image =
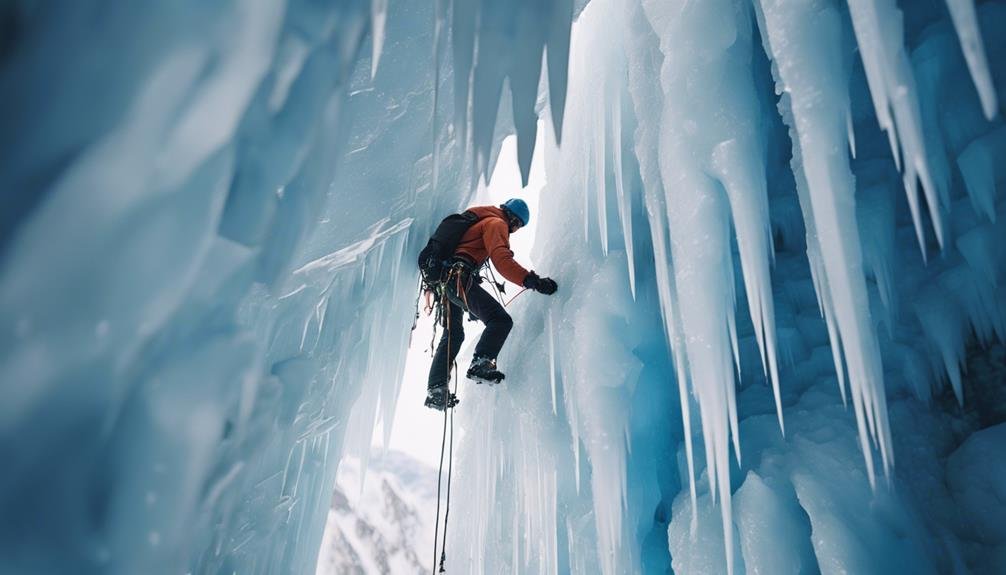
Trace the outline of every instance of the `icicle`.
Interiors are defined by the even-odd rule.
[[[576,413],[576,408],[566,410],[570,413],[570,424],[572,439],[574,458],[574,471],[576,491],[578,496],[580,493],[581,480],[580,467],[580,441],[578,425]]]
[[[996,182],[1006,179],[1006,164],[1002,159],[1006,154],[1006,127],[1001,126],[995,130],[970,142],[957,158],[957,163],[964,180],[971,204],[976,213],[982,213],[992,221],[996,222]]]
[[[895,308],[896,294],[891,270],[897,257],[895,239],[896,224],[895,219],[894,190],[889,189],[886,179],[876,185],[865,187],[860,179],[856,210],[864,248],[864,257],[875,278],[880,296],[885,308],[888,312],[888,327],[892,328],[890,319]]]
[[[727,316],[734,312],[729,300],[728,279],[731,260],[723,254],[729,254],[725,201],[718,198],[717,190],[707,175],[696,173],[671,182],[670,173],[687,173],[662,163],[666,189],[674,191],[667,200],[678,298],[681,303],[681,316],[684,332],[689,335],[685,342],[693,389],[699,404],[707,457],[706,461],[711,491],[719,494],[720,504],[729,510],[730,485],[727,477],[729,472],[728,449],[730,430],[736,427],[736,412],[731,400],[735,381],[730,359],[732,354]],[[728,564],[733,564],[732,531],[728,530],[730,524],[727,520],[724,527]],[[697,243],[694,238],[705,238]]]
[[[668,248],[666,209],[664,205],[665,195],[660,175],[659,156],[660,127],[658,122],[639,121],[635,134],[635,147],[644,193],[644,200],[654,258],[655,276],[664,332],[673,360],[681,413],[691,514],[690,531],[694,534],[697,529],[697,498],[692,434],[691,403],[689,392],[688,365],[677,302],[675,298],[676,291]],[[642,32],[635,30],[627,36],[626,42],[630,58],[627,74],[629,81],[629,89],[638,118],[660,109],[663,96],[654,54],[658,48],[658,38],[643,16],[644,5],[639,10],[643,28],[651,28]]]
[[[946,0],[954,24],[969,71],[979,95],[985,117],[990,121],[995,118],[998,108],[996,89],[989,69],[975,7],[973,0]]]
[[[442,54],[443,32],[446,22],[447,0],[435,0],[433,55],[433,66],[434,70],[433,85],[433,99],[431,115],[432,135],[432,191],[434,195],[438,190],[440,155],[438,111],[440,98],[440,70]]]
[[[608,241],[606,201],[606,115],[607,105],[603,98],[599,98],[597,111],[593,122],[592,147],[594,154],[594,185],[598,226],[603,256],[608,256]]]
[[[526,536],[526,531],[522,531],[519,526],[518,522],[522,514],[518,513],[513,513],[513,524],[511,529],[511,533],[514,534],[513,538],[511,562],[513,566],[518,566],[520,563],[520,544],[523,538],[516,536],[519,533],[524,533]],[[482,565],[486,564],[486,560],[483,558],[481,562]]]
[[[371,68],[371,79],[375,78],[379,62],[382,54],[385,38],[385,33],[387,17],[388,0],[371,0],[371,35],[372,45]]]
[[[542,55],[546,40],[549,13],[552,6],[546,3],[526,2],[515,5],[517,37],[512,50],[512,63],[509,70],[510,85],[512,96],[512,110],[517,140],[517,149],[518,163],[523,188],[527,186],[536,139],[538,123],[538,116],[535,110],[539,91],[538,86],[541,77]]]
[[[556,519],[558,515],[558,498],[557,494],[558,488],[558,471],[554,466],[553,469],[550,487],[552,504],[550,510],[551,516],[549,524],[550,528],[548,532],[550,543],[550,551],[551,561],[547,563],[551,568],[551,573],[558,573],[558,525]]]
[[[547,317],[549,353],[549,373],[551,394],[553,415],[557,415],[556,371],[555,358],[555,349],[554,336],[553,317],[551,308],[550,307]]]
[[[894,0],[880,0],[872,3],[867,0],[850,0],[849,8],[876,114],[881,126],[889,135],[892,151],[897,162],[899,148],[903,154],[903,172],[905,187],[922,252],[926,252],[921,218],[918,213],[916,179],[921,181],[939,246],[944,246],[944,227],[938,199],[942,192],[936,188],[930,176],[913,71],[903,44],[903,17]],[[889,112],[893,112],[893,122]]]
[[[856,144],[855,133],[851,109],[847,109],[845,114],[846,124],[847,138],[851,155],[854,160],[856,157]]]
[[[614,88],[612,95],[614,102],[611,106],[612,114],[611,136],[613,143],[613,168],[620,221],[621,221],[628,268],[630,290],[634,301],[636,297],[636,286],[632,222],[631,201],[624,188],[622,157],[621,86]]]
[[[693,533],[697,518],[697,496],[695,482],[695,472],[691,428],[690,399],[688,393],[688,368],[680,326],[674,294],[676,290],[673,284],[673,275],[670,268],[665,225],[666,217],[662,202],[655,192],[648,191],[645,198],[654,254],[658,294],[665,332],[674,360],[682,417],[686,458],[688,470],[688,481],[691,503]]]
[[[958,404],[963,405],[963,392],[961,376],[961,370],[965,357],[965,334],[963,330],[965,323],[961,321],[961,311],[955,303],[953,296],[937,285],[931,285],[918,295],[914,305],[916,315],[928,339],[933,342],[940,355],[947,375],[950,380]]]
[[[573,0],[552,0],[551,5],[552,11],[549,26],[546,54],[547,58],[548,88],[550,107],[556,144],[562,143],[563,120],[567,89],[571,28],[573,16]]]
[[[316,337],[315,346],[317,343],[317,339],[320,338],[325,323],[325,319],[327,316],[328,305],[330,301],[331,297],[323,297],[318,303],[315,309],[315,315],[317,322]]]
[[[736,231],[746,294],[764,371],[772,386],[780,429],[784,428],[776,353],[775,316],[769,267],[773,250],[769,217],[767,192],[762,153],[754,148],[752,140],[747,140],[748,149],[744,149],[740,140],[732,139],[715,146],[712,155],[712,167],[726,190]],[[739,355],[734,341],[734,351],[739,373]]]
[[[731,444],[740,462],[739,430],[735,385],[740,369],[735,313],[736,297],[730,229],[731,218],[736,229],[742,270],[765,372],[773,374],[773,388],[778,389],[773,312],[769,263],[773,259],[768,217],[759,102],[752,80],[751,24],[749,7],[741,1],[718,0],[700,3],[647,3],[644,13],[661,39],[660,49],[664,56],[660,77],[665,98],[660,123],[659,159],[674,266],[674,283],[683,332],[689,334],[684,343],[689,380],[699,407],[711,497],[721,507],[725,554],[732,573],[734,555],[729,476]],[[776,402],[781,425],[781,401]]]
[[[826,318],[831,315],[835,325],[833,347],[839,339],[849,374],[850,392],[856,416],[859,439],[871,484],[875,484],[872,455],[867,435],[876,436],[886,476],[890,468],[890,441],[879,348],[870,318],[859,236],[855,218],[853,178],[841,142],[846,136],[842,132],[841,119],[848,105],[844,78],[833,72],[841,69],[840,54],[842,22],[840,14],[833,8],[810,7],[796,0],[766,0],[761,2],[763,29],[771,56],[777,65],[773,67],[778,88],[790,94],[784,120],[789,124],[794,143],[793,170],[799,174],[797,180],[801,203],[808,226],[808,253]],[[864,52],[864,64],[872,68],[879,66],[879,48],[869,45],[880,41],[876,14],[868,7],[858,4],[853,18],[861,20],[857,32]],[[811,47],[832,46],[826,53],[816,47],[812,53],[830,55],[831,61],[805,57]],[[812,22],[816,26],[797,26],[797,22]],[[815,242],[819,245],[819,255],[810,246]]]
[[[583,220],[584,240],[585,244],[590,242],[589,226],[590,200],[590,189],[589,185],[590,177],[590,168],[591,156],[585,152],[583,159],[584,164],[582,169],[583,179],[582,187],[583,193],[583,200],[582,204],[583,210]]]
[[[478,24],[478,0],[452,0],[452,19],[451,23],[454,84],[454,124],[457,141],[467,150],[470,140],[468,128],[472,82],[476,44],[476,31]]]
[[[993,286],[997,285],[997,278],[1001,277],[1002,269],[1005,263],[999,238],[1006,236],[1006,224],[1001,222],[996,225],[987,224],[976,228],[959,237],[956,242],[956,246],[969,266],[983,282]]]
[[[455,127],[459,142],[472,146],[472,186],[479,179],[487,179],[493,160],[493,147],[497,116],[508,79],[511,94],[512,114],[518,140],[518,159],[523,185],[527,186],[537,129],[536,108],[543,55],[547,48],[551,108],[557,139],[560,133],[566,94],[566,79],[572,16],[572,1],[503,3],[474,0],[454,0],[452,30],[455,84]]]

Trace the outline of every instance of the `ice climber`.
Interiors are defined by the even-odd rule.
[[[513,321],[500,302],[479,285],[482,279],[479,272],[488,259],[506,280],[549,296],[557,291],[557,284],[553,279],[540,277],[533,271],[529,271],[515,261],[508,236],[529,223],[529,208],[523,200],[513,198],[498,206],[473,207],[462,214],[452,217],[462,222],[460,226],[468,226],[451,252],[449,245],[445,253],[451,255],[443,264],[440,285],[446,300],[441,311],[441,323],[445,327],[436,350],[428,378],[428,396],[424,405],[441,411],[458,403],[449,389],[450,371],[464,338],[463,314],[467,311],[485,324],[485,328],[475,348],[473,359],[466,376],[477,382],[499,383],[506,376],[496,367],[496,359],[513,325]]]

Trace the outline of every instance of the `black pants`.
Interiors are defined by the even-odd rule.
[[[498,355],[513,325],[513,321],[502,305],[473,280],[465,293],[467,304],[473,315],[485,324],[485,328],[475,348],[475,355],[495,359]],[[434,356],[428,380],[428,386],[432,387],[447,384],[450,378],[450,368],[456,357],[464,338],[464,310],[459,306],[451,302],[443,312],[443,324],[445,328]]]

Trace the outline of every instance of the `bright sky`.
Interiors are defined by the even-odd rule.
[[[421,315],[407,357],[401,393],[395,414],[389,448],[402,451],[434,467],[438,466],[443,428],[443,413],[424,407],[427,377],[432,359],[430,353],[432,319]],[[517,160],[515,136],[509,136],[504,140],[496,166],[486,189],[479,189],[471,205],[497,205],[512,197],[521,198],[529,204],[532,224],[511,236],[511,245],[517,261],[529,268],[534,268],[529,256],[534,241],[539,193],[545,185],[545,177],[540,150],[544,144],[541,134],[548,126],[540,122],[528,187],[522,190]],[[463,390],[470,382],[463,377],[470,361],[471,351],[481,332],[481,324],[477,322],[465,322],[465,342],[458,356],[458,364],[460,372],[459,388]],[[511,296],[519,291],[511,285],[506,292]],[[381,433],[378,429],[375,433],[375,442],[380,442]],[[495,390],[505,392],[504,384]],[[463,394],[459,393],[463,398],[459,409],[464,409]]]

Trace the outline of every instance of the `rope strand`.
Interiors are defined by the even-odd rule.
[[[528,291],[528,288],[523,288],[521,291],[516,294],[508,301],[504,305],[505,308],[507,306],[520,295],[525,292]]]
[[[441,486],[443,464],[448,428],[448,419],[450,423],[451,445],[448,457],[448,477],[446,503],[444,520],[443,543],[441,550],[439,569],[439,573],[445,573],[446,549],[446,537],[447,519],[449,512],[450,488],[452,469],[453,443],[453,416],[452,395],[457,389],[457,380],[455,376],[455,387],[453,393],[449,387],[451,368],[454,367],[456,377],[457,373],[456,360],[448,361],[447,373],[448,391],[445,399],[444,420],[438,476],[437,501],[435,532],[433,555],[433,575],[437,574],[437,552],[439,541]],[[440,304],[441,308],[446,310],[445,314],[446,318],[447,356],[450,360],[451,341],[451,305],[447,298],[445,288]]]
[[[440,573],[445,573],[446,550],[447,536],[447,529],[449,513],[452,477],[453,449],[454,440],[453,433],[453,408],[449,408],[450,414],[449,418],[450,436],[450,445],[448,455],[448,467],[447,490],[444,519],[443,542],[441,548],[440,569]],[[455,380],[454,393],[457,389],[458,373],[455,366]]]
[[[488,281],[493,285],[493,288],[496,295],[496,299],[505,307],[505,305],[503,302],[503,292],[500,288],[504,285],[500,282],[497,282],[495,274],[491,266],[489,266],[487,262],[484,266],[489,272],[492,278],[484,278]]]
[[[445,409],[444,418],[445,418],[441,449],[439,470],[438,471],[438,491],[436,517],[435,530],[433,557],[433,574],[436,575],[437,555],[437,551],[439,539],[439,527],[440,523],[439,519],[440,505],[441,481],[442,475],[443,459],[445,450],[447,430],[447,412]],[[445,529],[446,532],[446,524]]]
[[[496,281],[496,277],[491,266],[485,265],[489,272],[492,278],[484,278],[492,284],[497,297],[496,298],[505,308],[516,299],[520,295],[529,289],[524,286],[521,291],[516,294],[504,303],[503,292],[499,290],[498,286],[502,285],[502,283]]]

